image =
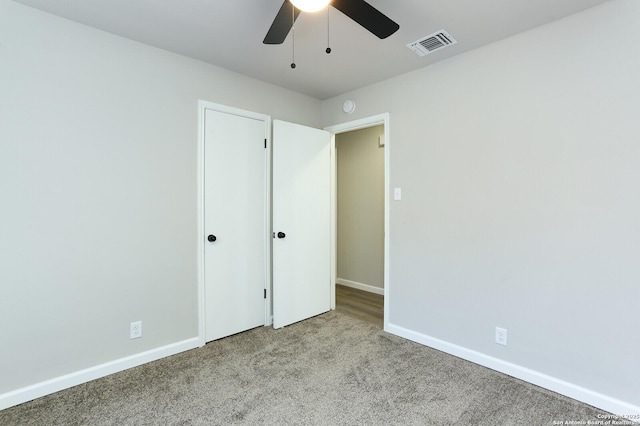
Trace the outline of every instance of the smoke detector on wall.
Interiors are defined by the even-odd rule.
[[[343,109],[344,113],[349,114],[353,113],[355,110],[355,106],[356,108],[355,102],[351,100],[346,100],[343,104]]]
[[[444,30],[442,30],[435,33],[428,35],[406,45],[413,51],[420,56],[425,56],[436,51],[457,43],[457,42],[449,33]]]

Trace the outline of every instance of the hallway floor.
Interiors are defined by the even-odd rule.
[[[383,328],[384,303],[384,296],[337,284],[336,287],[336,311],[361,319],[376,325]]]

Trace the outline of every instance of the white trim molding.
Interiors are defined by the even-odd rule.
[[[336,278],[336,283],[344,286],[380,295],[384,295],[384,288],[378,287],[371,285],[357,282],[340,278]]]
[[[385,331],[460,358],[519,379],[593,406],[619,416],[640,414],[640,407],[574,384],[519,365],[515,364],[457,345],[389,323]]]
[[[0,395],[0,410],[20,404],[84,383],[119,372],[199,347],[199,338],[196,337],[133,355],[61,376],[5,393]]]

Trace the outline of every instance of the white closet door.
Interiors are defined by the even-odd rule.
[[[274,327],[279,328],[328,311],[330,307],[330,132],[276,120],[273,125],[273,232],[273,303]]]
[[[268,230],[266,223],[266,192],[267,188],[265,136],[267,126],[263,120],[207,109],[205,113],[204,174],[204,237],[205,325],[205,340],[210,341],[265,324],[266,253]]]

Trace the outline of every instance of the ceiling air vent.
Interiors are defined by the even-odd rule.
[[[420,56],[424,56],[446,47],[458,43],[450,34],[443,30],[433,33],[406,45],[408,47]]]

